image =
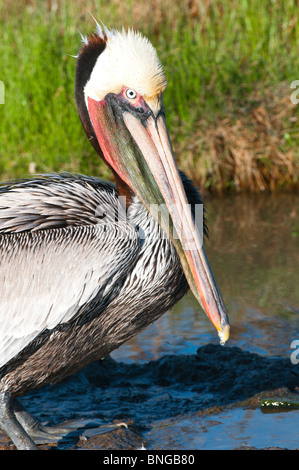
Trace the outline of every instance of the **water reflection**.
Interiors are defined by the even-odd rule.
[[[206,450],[220,450],[249,447],[262,448],[276,447],[292,449],[298,449],[298,433],[290,430],[296,431],[297,427],[299,412],[272,414],[266,417],[258,409],[234,408],[213,415],[213,417],[207,416],[199,418],[197,414],[186,416],[179,418],[157,422],[147,436],[149,443],[154,445],[154,449],[160,449],[171,448],[181,450],[197,449]],[[180,430],[179,434],[177,431],[178,427]]]
[[[229,345],[235,345],[253,352],[270,355],[289,356],[291,342],[299,336],[299,195],[289,194],[242,195],[222,198],[206,198],[206,206],[208,211],[209,239],[205,245],[214,273],[223,295],[229,314],[232,330]],[[131,341],[112,354],[114,358],[129,361],[144,361],[157,358],[168,353],[194,353],[200,345],[218,341],[216,332],[190,292],[174,309]]]

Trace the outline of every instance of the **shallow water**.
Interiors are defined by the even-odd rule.
[[[205,244],[210,263],[223,296],[229,315],[231,326],[231,335],[228,346],[238,346],[251,352],[275,356],[290,357],[290,345],[293,340],[299,339],[299,195],[262,195],[252,196],[244,195],[222,198],[211,198],[206,200],[209,237]],[[190,292],[184,299],[173,308],[172,312],[165,315],[131,342],[114,353],[112,357],[130,361],[155,359],[166,353],[194,353],[198,347],[209,342],[217,343],[218,339],[213,326],[201,310]]]
[[[265,417],[259,409],[254,410],[245,408],[237,408],[232,410],[226,410],[222,412],[213,414],[213,416],[203,416],[199,419],[198,415],[192,415],[185,417],[155,423],[152,430],[148,433],[147,438],[150,444],[154,444],[157,450],[168,448],[179,450],[190,450],[194,449],[209,450],[225,450],[235,448],[241,449],[247,447],[263,448],[276,447],[286,447],[289,449],[298,449],[298,424],[299,412],[292,413],[282,412],[278,414],[269,415]]]
[[[85,432],[86,437],[80,440],[76,437],[65,439],[56,447],[63,449],[86,448],[136,449],[144,446],[149,449],[220,449],[277,447],[292,449],[299,448],[299,409],[266,412],[259,405],[261,399],[266,397],[299,400],[299,364],[292,364],[299,356],[292,342],[299,339],[299,195],[271,195],[243,196],[206,199],[210,237],[205,245],[212,268],[225,300],[231,323],[231,337],[225,347],[220,347],[215,330],[190,293],[174,309],[111,355],[111,359],[92,364],[64,383],[35,392],[23,398],[24,405],[41,420],[56,424],[64,420],[91,418],[107,423],[113,420],[128,422],[129,429],[121,429],[102,435],[98,428]]]

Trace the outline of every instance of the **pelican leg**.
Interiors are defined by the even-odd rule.
[[[8,435],[15,445],[18,450],[37,450],[38,448],[34,442],[22,426],[16,417],[13,408],[11,395],[7,392],[0,392],[0,428]]]
[[[122,422],[113,424],[103,424],[101,420],[96,419],[84,420],[75,420],[67,422],[66,426],[43,426],[27,411],[18,399],[15,398],[11,400],[14,414],[20,424],[36,444],[46,444],[55,443],[68,435],[74,437],[80,435],[85,435],[89,437],[94,434],[100,434],[115,430],[121,427],[128,428],[127,424]]]
[[[27,411],[19,400],[15,398],[16,399],[12,399],[12,405],[14,413],[17,419],[21,425],[36,444],[45,444],[54,443],[62,439],[65,435],[70,433],[70,429],[66,427],[60,426],[56,426],[52,427],[48,426],[43,426]]]

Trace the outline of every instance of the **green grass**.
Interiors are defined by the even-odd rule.
[[[0,179],[26,175],[32,165],[36,172],[63,171],[77,171],[107,177],[109,174],[87,141],[77,115],[73,91],[75,59],[69,56],[78,52],[80,45],[80,38],[77,28],[84,34],[94,31],[94,23],[87,10],[110,27],[131,26],[148,35],[157,49],[167,74],[169,84],[165,94],[165,102],[168,124],[174,145],[180,142],[180,148],[192,143],[194,127],[198,121],[203,120],[213,127],[219,118],[227,113],[228,102],[234,102],[236,107],[243,106],[249,96],[256,87],[274,87],[283,81],[289,83],[299,78],[299,37],[298,6],[295,0],[278,1],[234,0],[207,2],[199,1],[175,3],[169,0],[146,2],[129,1],[124,4],[115,0],[109,3],[88,0],[36,2],[13,1],[7,2],[0,0],[0,78],[5,84],[5,104],[0,106]],[[296,150],[299,139],[298,135],[292,138],[292,145]],[[184,168],[184,152],[177,158]],[[200,159],[200,153],[194,157]]]

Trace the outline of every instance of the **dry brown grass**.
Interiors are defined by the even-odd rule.
[[[200,181],[203,186],[221,191],[231,186],[238,190],[246,189],[251,191],[272,190],[287,187],[289,190],[298,186],[298,149],[292,145],[292,140],[298,142],[299,133],[298,128],[298,114],[296,114],[296,106],[290,102],[290,87],[286,84],[282,84],[273,90],[256,90],[244,103],[229,103],[226,117],[215,118],[212,125],[208,125],[204,120],[197,123],[192,142],[191,141],[186,150],[180,143],[176,149],[178,155],[182,155],[179,165],[189,173],[193,174],[193,178]]]

